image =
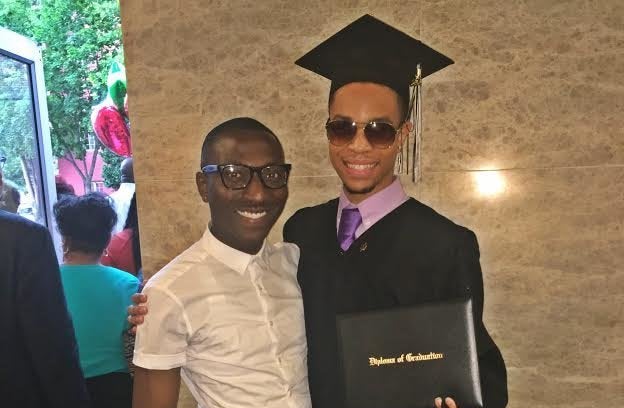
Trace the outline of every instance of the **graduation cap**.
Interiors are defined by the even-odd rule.
[[[330,95],[343,86],[353,82],[371,82],[387,86],[397,92],[407,110],[406,120],[411,120],[414,125],[414,140],[412,156],[412,168],[413,180],[417,180],[416,165],[419,157],[420,135],[422,130],[421,109],[421,91],[422,79],[452,64],[452,60],[418,40],[371,16],[366,14],[344,28],[311,50],[295,62],[299,66],[331,80]],[[408,170],[410,156],[408,147],[406,154]],[[402,168],[403,153],[398,158]]]

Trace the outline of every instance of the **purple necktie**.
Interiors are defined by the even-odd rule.
[[[355,232],[362,222],[361,214],[357,208],[344,208],[342,211],[338,231],[338,240],[342,249],[345,251],[351,246],[355,239]]]

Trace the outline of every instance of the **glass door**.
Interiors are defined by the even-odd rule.
[[[32,40],[0,27],[0,167],[2,175],[2,185],[0,189],[0,209],[16,213],[24,217],[48,227],[54,235],[52,217],[52,205],[56,198],[52,153],[49,132],[45,89],[40,50]]]

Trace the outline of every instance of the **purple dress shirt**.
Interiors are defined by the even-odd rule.
[[[346,196],[344,190],[341,193],[337,212],[336,231],[338,231],[341,216],[343,208],[358,208],[362,218],[362,223],[356,230],[355,235],[356,239],[360,236],[373,225],[402,204],[410,198],[406,194],[397,176],[394,181],[387,187],[364,200],[356,205],[350,202]]]

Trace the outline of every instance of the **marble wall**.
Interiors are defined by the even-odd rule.
[[[305,51],[364,13],[369,13],[409,33],[454,58],[456,64],[427,79],[424,96],[423,178],[419,185],[405,183],[412,195],[477,233],[480,242],[486,290],[485,321],[507,360],[511,408],[620,406],[624,401],[624,168],[624,3],[619,0],[478,0],[346,1],[128,0],[121,1],[144,263],[147,275],[154,272],[199,237],[209,216],[193,184],[203,135],[216,124],[233,116],[252,116],[264,122],[279,135],[294,166],[289,203],[271,238],[279,240],[282,222],[297,208],[335,197],[340,185],[327,160],[323,126],[326,116],[328,83],[292,64]],[[179,406],[192,406],[187,394]]]

